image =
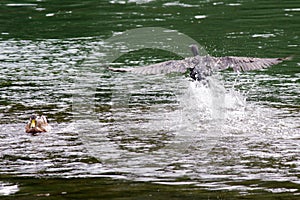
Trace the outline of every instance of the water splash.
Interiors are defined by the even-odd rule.
[[[198,155],[205,157],[218,142],[221,137],[227,132],[224,128],[227,122],[232,119],[232,117],[238,118],[244,115],[246,103],[245,98],[240,93],[233,90],[226,90],[222,82],[217,75],[208,78],[208,82],[204,84],[200,82],[188,82],[187,87],[183,93],[176,96],[179,102],[179,108],[173,112],[168,113],[167,117],[166,117],[171,124],[167,127],[172,127],[173,131],[176,135],[175,142],[170,145],[177,151],[188,151],[197,147]]]

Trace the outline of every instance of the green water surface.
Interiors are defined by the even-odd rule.
[[[84,1],[72,0],[23,0],[15,1],[1,0],[0,5],[0,122],[1,126],[0,179],[0,199],[247,199],[300,199],[300,138],[299,134],[300,102],[300,2],[293,0],[190,0],[171,1],[165,0],[88,0]],[[210,164],[207,173],[191,164],[185,166],[185,157],[180,157],[169,163],[160,151],[172,137],[166,129],[166,134],[158,137],[140,138],[134,134],[122,135],[121,127],[126,132],[126,125],[121,125],[123,115],[137,115],[127,122],[143,124],[145,119],[138,116],[149,110],[150,104],[159,105],[164,109],[177,110],[176,95],[164,87],[160,90],[154,87],[152,94],[149,88],[158,82],[155,80],[139,87],[146,89],[146,94],[133,94],[131,110],[120,111],[116,108],[112,109],[111,100],[113,96],[111,79],[122,78],[122,75],[112,75],[108,72],[99,72],[100,82],[96,90],[96,110],[100,122],[103,126],[99,133],[113,133],[103,141],[110,141],[109,145],[121,145],[117,152],[106,152],[112,159],[108,161],[104,151],[102,160],[89,154],[75,132],[62,130],[72,122],[72,86],[77,75],[74,71],[80,69],[95,47],[107,39],[128,30],[146,27],[159,27],[177,31],[192,38],[204,47],[209,54],[216,56],[225,56],[280,57],[293,56],[293,60],[273,67],[268,70],[255,72],[243,78],[243,82],[254,81],[255,88],[242,84],[238,89],[249,92],[246,100],[267,105],[272,110],[270,115],[276,119],[272,125],[265,127],[257,127],[256,138],[247,137],[235,140],[228,136],[229,144],[218,147],[210,162],[217,165],[213,177],[209,177]],[[58,133],[32,137],[24,134],[23,128],[31,112],[46,113],[53,125],[59,128]],[[172,53],[150,49],[132,52],[119,58],[118,62],[127,66],[180,58]],[[139,157],[142,153],[156,155],[164,170],[151,165],[147,166],[147,160],[140,160],[145,166],[132,164],[132,168],[121,162]],[[170,75],[162,83],[177,87],[172,81],[178,77]],[[231,146],[237,153],[234,158],[227,158],[225,154],[230,151]],[[134,148],[144,142],[149,142],[150,147]],[[115,158],[111,155],[119,155],[120,151],[130,152],[126,155]],[[117,121],[111,116],[113,112],[121,114]],[[235,78],[229,73],[224,73],[229,81]],[[272,156],[255,156],[263,152]],[[187,160],[192,160],[195,155],[190,153]],[[236,134],[243,132],[242,125]],[[144,176],[140,174],[139,170],[145,170]],[[248,144],[238,147],[243,142]],[[242,151],[245,146],[250,149]],[[262,138],[257,135],[265,134]]]

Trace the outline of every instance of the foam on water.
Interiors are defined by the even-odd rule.
[[[219,80],[217,76],[215,76],[208,79],[208,83],[204,84],[199,82],[187,82],[186,86],[176,97],[179,102],[178,109],[170,112],[162,112],[162,116],[153,118],[154,120],[149,123],[149,124],[156,129],[159,127],[164,130],[168,129],[172,133],[176,136],[168,147],[172,147],[174,150],[183,152],[195,147],[198,146],[198,155],[206,156],[224,134],[229,133],[231,129],[225,129],[228,122],[234,119],[244,118],[246,105],[245,97],[238,92],[231,89],[230,90],[226,90],[221,80]],[[151,113],[154,115],[161,115],[158,113]]]

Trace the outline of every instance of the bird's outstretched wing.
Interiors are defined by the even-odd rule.
[[[195,67],[193,66],[195,65],[191,66],[189,61],[188,63],[185,58],[184,60],[172,60],[159,63],[141,67],[133,68],[113,68],[109,67],[108,69],[112,71],[121,72],[131,72],[139,74],[165,74],[174,72],[178,72],[185,73],[188,68]]]
[[[233,68],[233,70],[237,72],[247,71],[260,69],[267,68],[273,65],[279,64],[285,60],[290,60],[291,58],[292,57],[280,58],[262,58],[242,57],[227,56],[225,57],[210,57],[212,61],[211,64],[213,69],[222,70],[229,68]]]
[[[254,70],[266,68],[271,66],[282,62],[282,61],[291,59],[290,57],[284,58],[262,58],[240,57],[229,56],[223,57],[201,56],[196,56],[192,57],[189,57],[182,60],[172,60],[150,65],[141,67],[133,68],[113,68],[109,67],[108,69],[112,71],[119,72],[132,72],[138,74],[165,74],[174,72],[178,72],[185,73],[189,68],[193,69],[197,64],[203,65],[209,67],[214,70],[224,70],[228,68],[233,68],[234,71],[240,71],[238,72],[245,71]]]

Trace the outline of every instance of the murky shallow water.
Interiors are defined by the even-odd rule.
[[[299,109],[297,97],[299,93],[298,77],[294,75],[284,77],[284,81],[279,87],[277,81],[283,80],[281,76],[260,73],[256,74],[252,73],[241,75],[236,80],[236,74],[226,73],[212,78],[210,88],[191,82],[187,77],[162,75],[145,77],[128,74],[111,73],[102,69],[97,71],[86,68],[89,74],[99,77],[96,89],[87,90],[95,94],[94,99],[80,109],[90,108],[90,103],[94,101],[94,112],[87,111],[88,115],[79,116],[76,101],[81,91],[76,84],[81,62],[85,66],[97,65],[93,57],[87,62],[79,52],[88,48],[89,38],[79,42],[54,40],[34,42],[28,41],[7,41],[1,43],[2,55],[5,65],[1,69],[1,136],[0,153],[1,157],[0,172],[5,177],[53,178],[109,178],[166,185],[188,185],[206,190],[237,191],[241,194],[256,192],[287,193],[299,195],[300,176],[299,143]],[[44,113],[48,116],[54,128],[52,132],[34,136],[24,133],[24,126],[28,116],[33,112]],[[5,195],[18,191],[17,185],[4,181],[1,186]],[[278,99],[272,102],[258,103],[253,100],[262,98],[263,93],[268,93],[271,99]],[[275,83],[271,85],[262,83],[271,81]],[[82,88],[90,86],[88,80]],[[277,92],[269,94],[273,90]]]

